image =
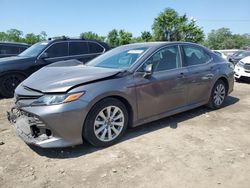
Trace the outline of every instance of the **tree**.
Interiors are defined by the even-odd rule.
[[[120,30],[119,33],[119,45],[123,45],[131,43],[132,39],[133,35],[132,37],[132,33],[124,31],[125,30]]]
[[[40,34],[40,41],[45,41],[47,37],[47,35],[45,31],[42,31]]]
[[[141,33],[141,37],[142,41],[147,42],[151,41],[152,40],[152,36],[150,32],[149,31],[145,31]]]
[[[87,32],[81,33],[80,36],[81,38],[93,40],[104,41],[105,39],[105,37],[100,36],[97,34],[93,32],[89,31]]]
[[[23,37],[22,39],[23,32],[19,30],[15,29],[11,29],[7,31],[8,39],[8,41],[23,42]]]
[[[198,42],[202,42],[204,38],[204,34],[202,29],[196,25],[196,24],[195,20],[193,20],[189,21],[186,15],[180,16],[179,15],[174,9],[168,8],[161,12],[160,15],[156,18],[155,19],[152,27],[154,34],[154,36],[155,40],[160,41],[185,41]]]
[[[32,33],[28,33],[30,34],[26,34],[25,37],[25,42],[29,44],[34,44],[41,41],[41,39],[40,35],[36,35]]]
[[[246,34],[243,35],[235,34],[232,33],[229,28],[219,28],[221,29],[213,30],[209,33],[206,42],[205,40],[205,45],[210,48],[213,49],[217,50],[220,49],[232,49],[236,48],[237,49],[241,49],[246,48],[249,44],[250,46],[250,35]]]
[[[7,41],[8,39],[8,35],[4,32],[0,32],[0,41]]]
[[[110,46],[115,47],[119,45],[119,35],[117,30],[115,29],[113,29],[113,30],[109,32],[107,38],[107,42],[108,42]]]

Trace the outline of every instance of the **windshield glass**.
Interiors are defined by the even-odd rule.
[[[28,57],[35,57],[37,56],[44,50],[48,43],[46,42],[40,42],[42,43],[37,43],[33,45],[24,51],[20,54],[19,55],[19,56]]]
[[[86,64],[87,66],[91,66],[107,68],[122,69],[126,69],[132,66],[144,53],[148,48],[142,47],[144,48],[126,47],[118,47],[98,57]]]

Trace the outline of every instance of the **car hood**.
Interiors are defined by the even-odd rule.
[[[34,59],[34,57],[25,57],[17,56],[14,56],[10,57],[0,58],[0,65],[8,64],[13,63],[18,63],[31,60],[32,59]]]
[[[80,62],[76,60],[67,60],[69,61],[64,61],[52,64],[41,69],[33,74],[21,84],[27,88],[32,90],[37,91],[44,93],[62,93],[67,92],[73,87],[78,85],[87,84],[91,82],[98,81],[109,78],[117,74],[123,70],[106,68],[94,67],[84,65]]]

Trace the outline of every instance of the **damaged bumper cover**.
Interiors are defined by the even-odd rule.
[[[81,109],[70,109],[66,103],[61,105],[48,106],[32,107],[24,107],[20,108],[16,107],[12,108],[10,112],[7,112],[7,117],[12,126],[21,139],[28,144],[38,146],[44,148],[51,148],[64,147],[76,145],[82,143],[82,127],[84,122],[85,116],[82,112],[85,110]],[[75,107],[79,106],[76,101]],[[75,119],[72,122],[72,116]]]

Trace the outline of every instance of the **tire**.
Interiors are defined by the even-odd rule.
[[[14,96],[14,92],[16,88],[25,78],[23,75],[17,74],[7,74],[0,78],[0,93],[3,97],[10,98]]]
[[[97,147],[107,147],[116,143],[117,143],[122,136],[125,132],[127,128],[128,124],[128,112],[125,105],[117,99],[113,98],[106,98],[95,104],[89,112],[85,121],[83,129],[83,138],[93,145]]]
[[[225,82],[221,80],[218,80],[215,84],[212,90],[210,98],[208,103],[208,107],[210,107],[212,109],[218,109],[222,107],[225,99],[227,95],[227,90]]]

